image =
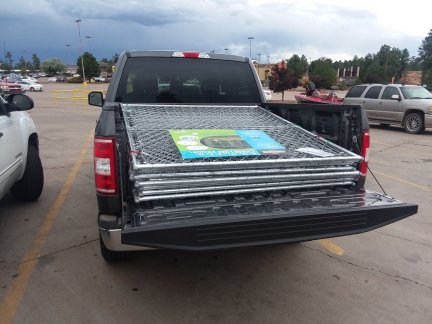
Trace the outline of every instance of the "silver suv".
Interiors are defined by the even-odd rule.
[[[419,86],[396,84],[385,85],[379,84],[363,84],[352,87],[348,92],[344,99],[344,104],[358,104],[363,106],[370,122],[376,122],[382,125],[387,125],[394,124],[403,126],[406,132],[416,134],[422,132],[425,128],[432,127],[432,94],[423,87]]]

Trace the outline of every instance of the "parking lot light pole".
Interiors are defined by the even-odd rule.
[[[251,46],[252,40],[255,38],[251,36],[252,37],[248,37],[250,44],[250,53],[249,58],[252,59],[251,56]]]
[[[82,65],[83,77],[83,85],[86,86],[87,86],[87,84],[85,76],[84,61],[83,59],[82,44],[80,32],[80,27],[79,23],[83,20],[79,19],[78,19],[74,21],[77,23],[78,27],[78,31],[80,47],[80,52]]]

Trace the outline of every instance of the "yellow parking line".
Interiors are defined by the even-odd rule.
[[[344,250],[336,244],[330,240],[328,239],[322,239],[318,242],[323,246],[330,252],[337,255],[341,255],[340,256],[344,254]]]
[[[373,169],[373,173],[377,175],[379,175],[395,180],[399,182],[404,183],[417,188],[425,191],[430,192],[432,191],[432,188],[430,188],[426,186],[421,185],[411,181],[394,176],[381,172],[374,170]]]
[[[30,278],[38,261],[41,251],[46,239],[49,234],[65,200],[70,191],[76,177],[84,160],[91,143],[93,136],[93,131],[91,131],[81,151],[79,158],[72,167],[64,184],[50,209],[46,215],[30,248],[21,261],[18,271],[18,276],[15,278],[0,305],[0,323],[11,323],[24,294]]]

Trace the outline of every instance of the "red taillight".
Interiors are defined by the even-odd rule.
[[[363,155],[364,160],[360,165],[360,171],[362,174],[366,174],[367,172],[368,163],[368,159],[370,143],[370,133],[367,131],[363,131],[362,133],[361,152],[362,157]]]
[[[115,164],[115,138],[99,137],[94,138],[94,167],[96,188],[97,192],[104,194],[117,194],[117,186]]]

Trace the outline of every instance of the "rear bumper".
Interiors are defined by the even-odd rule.
[[[150,216],[151,220],[146,219],[131,226],[120,229],[102,229],[101,234],[107,247],[112,250],[122,251],[127,250],[134,250],[139,247],[190,250],[206,250],[307,241],[338,236],[350,235],[369,231],[405,218],[416,213],[418,206],[397,201],[391,198],[374,193],[366,193],[347,196],[307,197],[300,199],[285,199],[281,202],[272,200],[262,204],[257,203],[244,205],[240,202],[228,206],[219,202],[219,206],[192,208],[188,206],[187,211],[191,216],[187,219],[183,216],[176,218],[176,213],[181,212],[182,208],[178,206],[161,217],[161,211],[153,212]],[[160,220],[154,221],[158,216]],[[141,221],[145,218],[141,215]]]

